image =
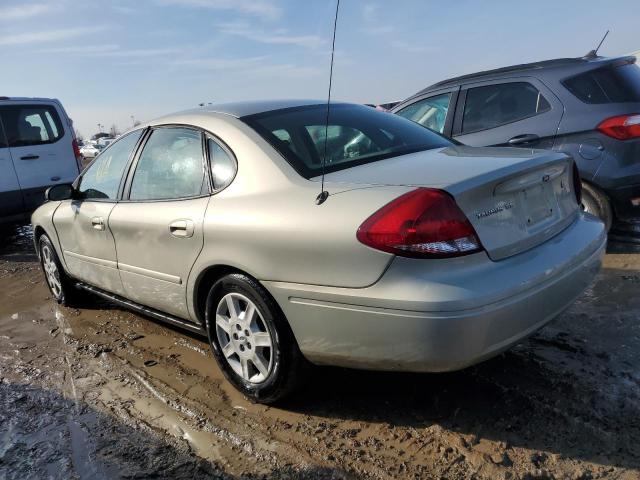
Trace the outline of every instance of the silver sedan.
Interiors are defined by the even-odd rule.
[[[405,119],[364,106],[336,103],[329,109],[321,102],[292,101],[239,103],[213,106],[166,116],[122,135],[88,166],[72,185],[58,185],[48,190],[48,201],[33,214],[36,245],[51,292],[58,302],[69,305],[88,290],[144,314],[208,336],[216,360],[231,383],[251,399],[267,403],[280,399],[297,385],[311,363],[370,369],[436,372],[460,369],[497,354],[542,327],[570,305],[588,286],[599,269],[606,241],[603,223],[579,210],[580,182],[572,159],[563,154],[538,150],[464,147]]]

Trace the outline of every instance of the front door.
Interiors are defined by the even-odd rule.
[[[453,138],[467,145],[474,146],[507,146],[548,149],[552,148],[563,113],[563,106],[559,100],[544,84],[531,77],[524,77],[506,80],[476,83],[464,86],[461,90],[454,121]]]
[[[125,201],[118,203],[111,214],[109,223],[114,235],[118,259],[118,266],[127,297],[141,304],[187,319],[186,283],[191,269],[203,247],[203,220],[209,200],[209,182],[205,167],[202,134],[197,130],[181,127],[157,127],[152,130],[131,173],[126,188]]]
[[[24,211],[21,191],[4,132],[1,121],[0,122],[0,220],[10,218],[19,215]]]
[[[114,143],[88,167],[79,180],[75,199],[62,202],[54,215],[54,222],[62,247],[62,253],[69,273],[74,277],[113,293],[123,295],[124,291],[117,267],[117,259],[114,239],[110,225],[110,217],[117,203],[124,172],[141,134],[141,129],[123,137]]]

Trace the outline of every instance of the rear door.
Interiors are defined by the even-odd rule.
[[[189,318],[186,297],[186,285],[191,268],[203,248],[203,219],[209,200],[210,188],[208,170],[205,166],[204,139],[201,132],[192,128],[167,126],[153,129],[130,173],[124,200],[117,205],[111,214],[109,223],[114,235],[118,259],[118,266],[127,297],[139,303],[185,319]]]
[[[2,125],[2,120],[0,116],[0,220],[14,217],[21,214],[24,210],[22,196],[19,183],[17,177]]]
[[[452,89],[440,90],[416,97],[399,106],[394,108],[393,112],[399,115],[422,125],[432,130],[447,136],[451,136],[455,107],[459,90],[459,86]]]
[[[65,114],[54,102],[49,103],[35,100],[27,103],[8,103],[0,106],[0,111],[19,183],[22,188],[23,198],[25,209],[32,210],[44,202],[44,192],[48,186],[58,183],[72,183],[79,173],[73,147],[73,137],[69,123]]]
[[[116,205],[123,185],[124,173],[143,131],[139,130],[123,136],[92,163],[84,172],[78,183],[78,198],[61,202],[54,215],[54,222],[63,250],[63,254],[69,273],[76,278],[103,289],[124,296],[124,291],[118,270],[115,244],[109,221],[111,213]]]
[[[552,148],[564,110],[560,100],[543,84],[533,77],[521,77],[505,80],[481,82],[466,85],[462,87],[454,119],[452,137],[462,143],[471,146],[508,146],[547,149]]]

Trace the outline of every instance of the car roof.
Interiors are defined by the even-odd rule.
[[[541,76],[547,73],[552,73],[556,75],[564,70],[567,76],[578,70],[587,70],[607,65],[611,63],[635,61],[635,57],[631,56],[613,57],[596,57],[564,58],[554,59],[515,65],[458,76],[441,81],[427,87],[415,94],[418,95],[435,89],[458,85],[469,81],[502,78],[521,75],[522,73],[533,72]]]
[[[237,118],[282,109],[316,105],[326,105],[327,100],[308,100],[295,99],[291,100],[262,100],[222,103],[218,104],[210,104],[194,109],[178,113],[199,113],[206,112],[226,114]],[[338,102],[331,102],[331,105],[338,105]]]

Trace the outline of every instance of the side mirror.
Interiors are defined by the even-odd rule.
[[[73,198],[74,194],[74,187],[70,184],[60,184],[49,187],[45,192],[45,196],[48,201],[58,201],[67,200]]]

